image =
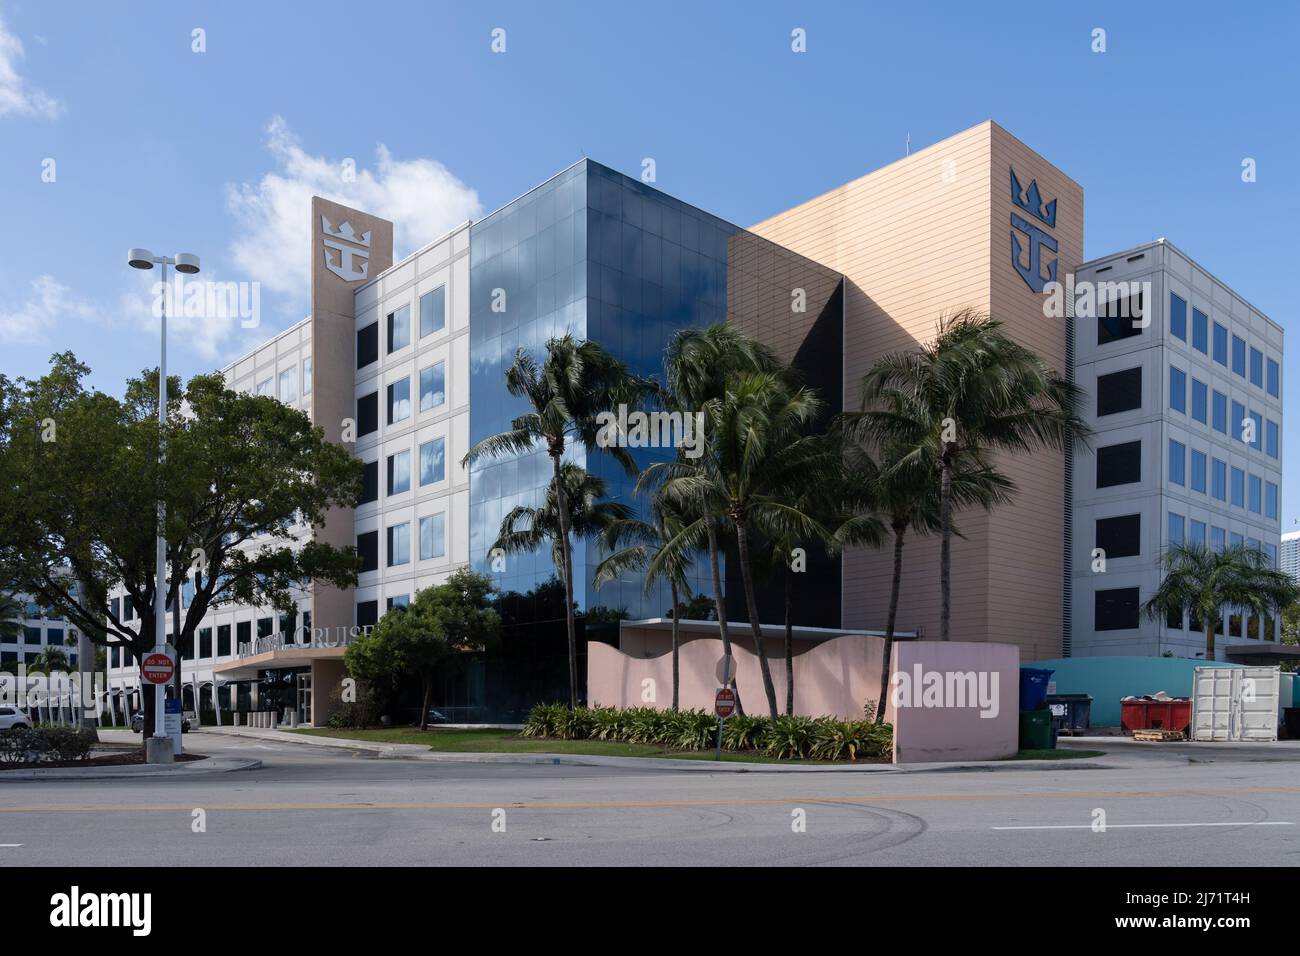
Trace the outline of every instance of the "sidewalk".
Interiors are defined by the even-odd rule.
[[[623,757],[573,754],[528,753],[460,753],[432,752],[422,744],[393,744],[301,734],[261,728],[237,727],[205,727],[198,732],[376,753],[381,758],[418,760],[448,763],[485,763],[603,767],[643,770],[663,770],[714,773],[915,773],[920,772],[1115,769],[1117,765],[1086,759],[1015,761],[1011,760],[914,764],[829,764],[791,763],[787,764],[650,757]]]
[[[147,764],[121,766],[40,768],[0,771],[0,784],[10,781],[93,780],[168,776],[182,778],[194,777],[256,769],[262,766],[262,760],[247,758],[210,757],[202,760],[165,765]]]

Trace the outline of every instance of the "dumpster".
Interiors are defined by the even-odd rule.
[[[1192,703],[1190,699],[1160,699],[1149,697],[1127,698],[1121,701],[1121,726],[1123,731],[1130,734],[1136,730],[1168,730],[1186,733],[1191,723]]]
[[[1037,710],[1021,711],[1019,715],[1019,746],[1023,750],[1055,749],[1055,737],[1052,724],[1052,711],[1045,707]]]
[[[1025,711],[1036,711],[1044,706],[1048,683],[1055,670],[1029,667],[1020,667],[1020,710]]]
[[[1046,696],[1046,703],[1053,715],[1060,732],[1071,735],[1090,729],[1090,711],[1093,698],[1087,694],[1057,694]]]

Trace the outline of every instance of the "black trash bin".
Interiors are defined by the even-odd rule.
[[[1288,739],[1300,739],[1300,707],[1283,708],[1283,722]]]
[[[1090,709],[1093,698],[1087,694],[1057,694],[1047,696],[1046,703],[1053,714],[1060,733],[1074,735],[1090,729]]]

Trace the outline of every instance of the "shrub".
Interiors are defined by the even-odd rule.
[[[723,729],[723,747],[730,750],[743,750],[758,749],[770,726],[770,718],[750,715],[735,715],[724,722]]]
[[[667,745],[689,750],[700,750],[713,746],[716,740],[718,721],[717,716],[698,710],[691,710],[674,714],[673,727],[668,739],[664,741]]]
[[[582,707],[571,710],[561,707],[560,714],[555,720],[554,735],[565,740],[585,739],[589,737],[593,722],[590,711]]]
[[[530,737],[540,737],[557,736],[556,726],[558,721],[568,708],[561,704],[538,704],[531,709],[525,721],[521,736]]]
[[[63,761],[83,760],[88,758],[95,741],[94,734],[83,731],[80,727],[60,726],[50,726],[37,729],[36,733],[44,738],[44,750],[48,755],[48,759]]]
[[[37,763],[45,751],[45,738],[39,731],[28,728],[0,731],[0,763],[13,764]]]
[[[811,748],[816,722],[811,718],[800,715],[783,715],[773,720],[764,737],[762,745],[765,755],[782,759],[798,759],[806,756]]]

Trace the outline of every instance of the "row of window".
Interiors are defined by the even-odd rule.
[[[426,486],[446,480],[445,437],[437,437],[420,445],[418,449],[419,475],[419,486]],[[391,496],[411,491],[411,453],[408,448],[387,457],[387,495]],[[364,462],[362,493],[359,505],[377,501],[379,484],[378,479],[379,461]]]
[[[445,361],[439,361],[419,372],[419,411],[424,412],[440,407],[446,403],[446,384]],[[411,381],[409,377],[387,385],[387,424],[391,426],[409,419],[412,413]],[[357,433],[359,437],[378,431],[378,391],[363,396],[357,400]]]
[[[1192,448],[1190,452],[1190,474],[1188,468],[1188,449],[1181,441],[1169,439],[1169,483],[1213,497],[1271,519],[1278,518],[1279,489],[1277,484],[1235,467],[1229,468],[1227,463],[1217,458],[1208,458],[1205,452]]]
[[[419,338],[441,331],[445,328],[445,286],[441,286],[419,297]],[[386,316],[387,354],[392,354],[411,345],[411,311],[409,305],[404,305]],[[358,330],[356,342],[356,359],[358,370],[379,360],[379,324],[377,320]]]
[[[199,628],[194,643],[183,655],[183,660],[207,659],[214,656],[221,657],[232,656],[238,645],[252,641],[253,623],[257,626],[257,635],[259,639],[271,636],[274,632],[275,618],[262,616],[254,621],[241,621],[234,624],[234,644],[232,644],[232,624],[220,624],[215,628],[215,647],[213,641],[214,631],[212,627]],[[131,667],[133,662],[133,655],[127,646],[114,644],[107,649],[110,667]],[[297,632],[293,626],[292,615],[279,614],[280,630],[286,644],[295,643]],[[302,611],[302,626],[309,633],[311,626],[311,611]],[[169,634],[166,639],[170,643],[173,636]]]
[[[1229,421],[1233,423],[1233,438],[1276,459],[1280,454],[1280,427],[1278,423],[1264,418],[1262,414],[1235,401],[1230,402],[1225,394],[1211,389],[1197,378],[1191,377],[1191,419],[1228,436]],[[1169,365],[1169,406],[1171,410],[1185,415],[1188,411],[1188,377],[1182,369]],[[1229,404],[1231,408],[1231,419],[1229,419]]]
[[[1214,550],[1222,550],[1229,545],[1235,547],[1244,545],[1252,550],[1263,550],[1271,567],[1277,567],[1277,546],[1252,538],[1247,538],[1236,532],[1227,532],[1221,527],[1209,525],[1207,538],[1207,526],[1205,522],[1195,519],[1187,520],[1183,515],[1172,512],[1168,513],[1168,539],[1171,544],[1181,544],[1186,543],[1209,547]]]
[[[444,512],[423,517],[418,520],[418,560],[422,561],[444,557],[446,552],[446,522]],[[396,567],[411,563],[411,521],[389,526],[386,530],[386,567]],[[377,571],[379,566],[378,530],[357,534],[357,550],[362,559],[361,572]]]
[[[41,652],[0,651],[0,664],[17,664],[21,661],[27,665],[33,665],[41,658]],[[67,653],[69,668],[75,668],[77,664],[77,655],[74,651]],[[4,708],[0,708],[1,713]]]
[[[61,628],[47,628],[43,630],[38,626],[24,626],[14,634],[14,643],[23,643],[35,645],[46,644],[56,647],[64,647],[65,631]]]
[[[268,377],[258,382],[254,390],[256,395],[276,397],[283,403],[296,402],[299,396],[298,383],[298,370],[295,365],[278,372],[278,378]],[[301,394],[304,398],[312,393],[312,356],[305,356],[302,361],[302,385]]]
[[[1203,354],[1212,355],[1213,361],[1221,365],[1276,398],[1280,396],[1280,368],[1277,361],[1266,358],[1261,350],[1247,346],[1245,339],[1234,334],[1230,336],[1227,328],[1216,321],[1213,325],[1212,352],[1208,316],[1199,309],[1192,308],[1191,335],[1191,346]],[[1170,293],[1170,334],[1184,342],[1188,341],[1187,302],[1178,295]]]
[[[1094,630],[1099,632],[1137,629],[1141,623],[1141,605],[1138,587],[1097,590],[1094,595]],[[1219,620],[1215,629],[1215,634],[1256,639],[1273,640],[1275,636],[1275,618],[1271,616],[1246,615],[1229,612],[1227,616],[1227,626],[1225,630],[1223,619]],[[1170,629],[1202,633],[1204,629],[1195,612],[1179,612],[1167,615],[1166,624]]]

